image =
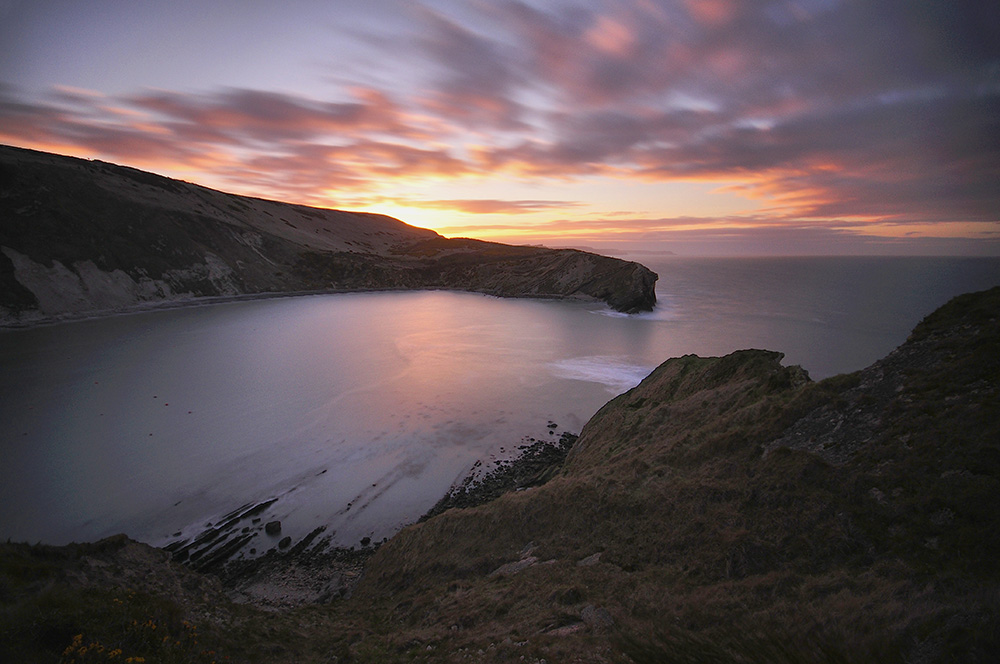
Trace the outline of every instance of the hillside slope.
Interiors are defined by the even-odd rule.
[[[510,494],[479,508],[450,511],[400,533],[376,553],[358,592],[358,601],[376,607],[390,624],[405,624],[402,638],[385,631],[376,638],[389,649],[418,636],[428,643],[447,642],[449,650],[497,647],[489,661],[506,661],[499,644],[527,641],[536,655],[552,661],[611,661],[623,649],[639,661],[931,661],[988,661],[1000,644],[1000,348],[1000,290],[960,297],[923,321],[903,346],[865,371],[812,384],[798,367],[782,367],[779,353],[750,350],[719,358],[680,357],[666,361],[638,386],[608,403],[585,426],[560,475],[540,488]]]
[[[866,370],[813,383],[800,368],[782,366],[780,353],[750,349],[719,358],[688,356],[667,360],[636,387],[611,401],[588,422],[560,471],[542,486],[509,493],[475,508],[451,509],[402,531],[376,550],[351,598],[269,614],[219,604],[218,596],[173,563],[144,561],[143,574],[134,574],[131,615],[175,613],[174,632],[183,635],[182,618],[202,624],[208,641],[237,661],[464,662],[992,662],[1000,648],[1000,361],[1000,288],[957,298],[924,320],[901,347]],[[105,570],[127,579],[137,545],[121,540],[72,548],[0,546],[0,595],[7,629],[0,638],[36,653],[46,652],[41,634],[56,631],[67,645],[77,630],[98,642],[136,638],[135,629],[117,627],[120,594]],[[179,587],[163,609],[161,587]]]
[[[383,215],[326,210],[228,194],[126,167],[0,146],[0,326],[130,308],[140,303],[187,300],[202,297],[299,292],[437,288],[467,290],[509,297],[569,297],[603,301],[619,311],[633,312],[653,308],[656,275],[638,264],[574,250],[557,250],[446,238]]]

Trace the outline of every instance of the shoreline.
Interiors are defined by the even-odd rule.
[[[268,611],[280,611],[310,604],[322,604],[350,597],[363,575],[367,560],[384,544],[392,539],[398,532],[377,542],[362,540],[360,548],[329,545],[333,533],[327,534],[327,526],[320,526],[292,545],[289,537],[255,557],[244,557],[241,551],[254,535],[250,530],[264,531],[266,524],[256,518],[251,528],[239,528],[246,520],[259,515],[268,506],[267,502],[256,505],[247,505],[231,514],[228,523],[219,524],[194,537],[156,548],[170,555],[171,560],[197,573],[217,578],[233,601],[252,605]],[[436,504],[417,520],[402,529],[421,523],[449,509],[467,509],[488,503],[509,492],[528,490],[542,485],[559,472],[579,435],[563,431],[554,439],[523,438],[510,456],[487,462],[480,460],[473,464],[464,478],[449,489]],[[558,425],[550,421],[548,427],[554,437]]]
[[[101,320],[129,315],[241,302],[312,296],[386,293],[441,292],[465,293],[500,299],[524,299],[542,301],[564,301],[599,304],[611,311],[617,311],[600,299],[582,295],[551,295],[531,294],[512,296],[454,288],[385,288],[341,289],[256,293],[210,296],[194,296],[186,298],[145,301],[114,308],[48,315],[22,320],[15,314],[0,312],[0,333],[19,331],[92,320]],[[646,311],[638,314],[621,314],[625,316],[640,315]]]
[[[35,550],[76,552],[93,548],[100,550],[129,543],[179,566],[203,579],[211,580],[230,601],[273,613],[289,611],[303,606],[328,604],[350,598],[364,575],[368,560],[385,544],[407,528],[420,524],[449,509],[468,509],[489,503],[507,493],[528,490],[542,485],[558,473],[578,436],[565,430],[556,437],[556,424],[549,422],[554,439],[522,438],[522,444],[514,447],[511,455],[489,461],[479,460],[471,466],[463,479],[452,486],[432,508],[419,518],[381,541],[362,541],[360,547],[331,546],[333,531],[322,525],[292,544],[287,537],[253,557],[244,557],[242,550],[247,543],[269,525],[259,518],[272,501],[245,505],[227,515],[225,521],[207,528],[197,535],[160,546],[132,538],[128,533],[121,533],[95,540],[56,545],[8,540],[7,545]],[[252,521],[252,527],[240,527]]]

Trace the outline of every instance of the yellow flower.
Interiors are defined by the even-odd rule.
[[[71,644],[64,650],[63,655],[66,656],[72,653],[76,649],[81,646],[82,642],[82,634],[78,634],[73,637]]]

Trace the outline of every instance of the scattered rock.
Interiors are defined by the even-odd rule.
[[[542,485],[558,472],[577,439],[576,435],[564,431],[556,441],[527,438],[525,444],[519,447],[520,455],[512,459],[498,461],[493,470],[480,475],[475,472],[482,464],[479,460],[460,485],[452,489],[419,520],[423,521],[452,508],[467,508],[490,502],[504,493]]]
[[[281,550],[289,547],[292,541],[290,536],[286,536],[279,541],[278,546]]]
[[[602,607],[596,607],[592,605],[587,605],[581,612],[581,618],[588,627],[595,631],[603,630],[614,626],[614,619],[607,610]]]
[[[584,622],[577,622],[571,624],[549,630],[544,634],[560,637],[572,635],[586,630],[587,626]]]
[[[281,530],[281,522],[277,520],[268,522],[265,526],[265,532],[269,535],[276,535],[280,534]]]
[[[491,578],[503,575],[513,575],[537,563],[539,558],[533,556],[529,556],[518,561],[507,563],[501,566],[489,573],[488,577]]]

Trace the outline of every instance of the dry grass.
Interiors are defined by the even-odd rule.
[[[832,465],[812,453],[782,448],[762,456],[762,447],[798,418],[822,405],[851,408],[862,376],[855,374],[808,385],[797,370],[780,367],[778,354],[750,351],[723,358],[678,358],[662,365],[640,386],[609,403],[585,427],[561,475],[543,486],[470,510],[454,510],[400,534],[376,554],[359,594],[364,603],[390,597],[405,616],[433,616],[420,626],[447,644],[459,638],[442,626],[452,621],[471,642],[489,645],[514,632],[541,658],[558,642],[564,655],[584,658],[593,640],[614,644],[637,661],[934,661],[956,657],[975,661],[997,645],[997,522],[999,418],[994,408],[1000,352],[987,355],[999,335],[992,329],[961,360],[961,339],[923,350],[901,393],[889,400],[881,428],[848,465]],[[585,605],[604,606],[616,620],[615,637],[585,631],[553,640],[551,626],[578,621]],[[488,576],[491,571],[519,559],[530,542],[538,562],[506,580]],[[577,562],[599,551],[599,564],[578,568]],[[456,582],[463,590],[446,605],[439,604]]]
[[[561,472],[542,486],[504,495],[482,506],[449,510],[399,533],[373,555],[354,597],[334,605],[269,616],[232,613],[220,636],[234,658],[260,661],[553,662],[990,662],[1000,650],[1000,516],[995,508],[1000,496],[1000,328],[1000,290],[946,309],[917,328],[908,346],[872,370],[810,384],[799,370],[781,367],[779,354],[751,350],[722,358],[681,357],[663,364],[643,384],[612,401],[587,424]],[[790,425],[811,412],[832,428],[859,409],[878,418],[847,461],[833,463],[810,451],[780,447],[763,453]],[[47,574],[30,559],[5,565],[13,578]],[[24,624],[23,601],[6,622]]]

